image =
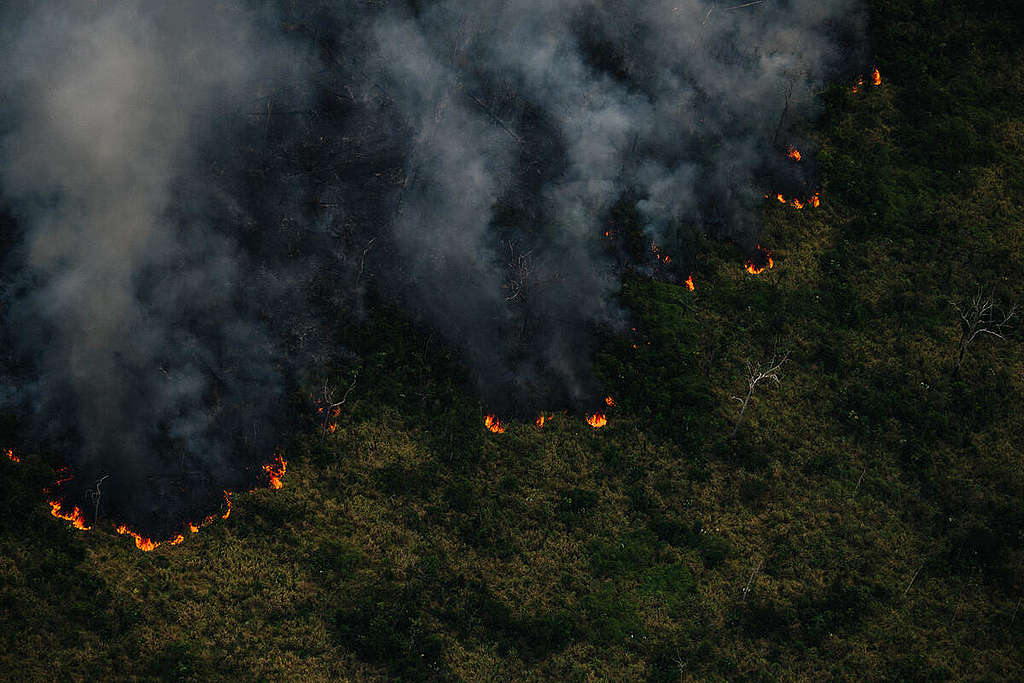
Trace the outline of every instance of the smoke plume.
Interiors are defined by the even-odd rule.
[[[65,455],[77,474],[66,495],[79,500],[105,475],[103,511],[155,535],[219,501],[222,489],[244,488],[279,443],[280,404],[299,374],[331,356],[330,328],[357,323],[369,299],[390,298],[462,353],[482,401],[506,415],[593,405],[602,394],[589,369],[598,334],[623,328],[629,316],[616,299],[625,270],[651,274],[650,244],[688,264],[685,236],[699,230],[751,245],[766,192],[807,195],[816,189],[812,153],[797,165],[784,157],[788,145],[814,150],[800,133],[815,114],[815,92],[859,57],[864,18],[859,0],[803,0],[724,3],[690,0],[623,3],[569,0],[284,3],[119,0],[105,3],[11,2],[0,13],[4,73],[0,77],[1,374],[0,411],[22,415],[26,440]],[[642,248],[604,237],[616,206],[638,217]],[[659,271],[680,282],[686,271]]]

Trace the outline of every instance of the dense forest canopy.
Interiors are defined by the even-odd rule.
[[[121,678],[222,679],[842,679],[937,680],[1022,678],[1024,556],[1024,351],[1015,303],[1024,301],[1024,61],[1021,18],[1007,3],[870,1],[866,16],[841,3],[773,3],[727,10],[741,16],[710,62],[742,67],[745,55],[727,47],[759,26],[769,44],[786,12],[802,12],[791,38],[824,22],[831,27],[786,116],[786,89],[755,94],[750,140],[769,140],[753,162],[725,143],[730,127],[678,136],[604,117],[581,118],[625,133],[622,145],[586,157],[598,127],[575,140],[504,46],[545,36],[536,24],[500,37],[488,33],[511,19],[486,3],[351,4],[361,10],[344,23],[331,3],[267,10],[238,32],[229,7],[195,31],[195,42],[153,47],[134,16],[75,14],[97,33],[80,32],[14,2],[3,32],[35,23],[48,36],[73,36],[83,54],[159,56],[133,62],[147,84],[172,65],[190,65],[173,88],[144,93],[162,117],[120,121],[110,148],[103,98],[128,97],[108,73],[48,51],[30,33],[6,42],[3,87],[25,96],[2,106],[3,384],[0,389],[0,595],[4,670],[18,680]],[[552,55],[588,56],[588,93],[551,92],[572,102],[661,102],[648,94],[673,73],[682,85],[705,82],[660,58],[676,43],[655,40],[677,26],[606,10],[559,14],[591,3],[529,3],[556,36],[592,36]],[[532,273],[555,269],[565,280],[519,294],[536,304],[598,278],[601,311],[553,313],[547,328],[508,299],[529,253]],[[453,216],[473,226],[480,210],[499,250],[467,272],[455,267],[467,246],[444,241]],[[113,235],[129,261],[108,262],[73,221],[105,223],[114,215],[154,229]],[[80,488],[62,488],[90,531],[53,518],[46,496],[69,464]],[[555,366],[553,348],[580,352],[555,385],[501,380]],[[83,107],[85,138],[63,139],[51,106]],[[715,152],[689,170],[669,164],[705,133]],[[439,278],[450,275],[473,291],[491,282],[482,299],[449,301]],[[164,542],[146,553],[114,527],[127,521]],[[163,454],[152,463],[113,468],[104,452]],[[671,40],[690,37],[716,3],[676,3],[702,12]],[[56,250],[27,249],[40,230],[67,237]],[[508,66],[507,90],[487,90],[493,65]],[[213,520],[172,547],[178,523]],[[145,482],[119,498],[108,474]],[[737,165],[753,180],[729,184],[714,174]],[[659,192],[686,186],[694,193],[671,206]],[[741,97],[688,101],[698,113]],[[43,308],[32,292],[64,293],[67,298]],[[146,379],[125,389],[103,382],[139,373]],[[203,52],[242,58],[211,67]],[[506,364],[490,378],[485,349]],[[599,410],[608,422],[597,430],[583,420]],[[192,453],[225,453],[213,466]],[[272,191],[245,194],[271,177]],[[84,328],[92,341],[63,341]],[[409,267],[417,248],[432,256]],[[493,412],[504,431],[484,428]]]

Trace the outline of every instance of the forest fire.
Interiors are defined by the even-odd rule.
[[[753,260],[748,260],[745,264],[745,269],[749,274],[758,275],[774,267],[774,261],[770,251],[757,244],[756,249],[762,252],[765,260],[762,265],[755,264]]]
[[[657,261],[666,265],[670,264],[672,260],[671,257],[663,253],[662,249],[652,242],[651,247],[651,252],[654,256]]]
[[[792,159],[797,162],[801,161],[802,157],[801,153],[796,148],[791,146],[788,150],[787,155],[788,158]]]
[[[787,204],[795,209],[800,210],[808,206],[816,208],[820,206],[820,193],[816,193],[811,197],[805,200],[800,199],[795,197],[787,200],[782,193],[777,193],[773,196],[780,204]],[[763,196],[769,200],[773,195],[767,194]]]
[[[121,524],[115,528],[116,533],[123,535],[127,535],[133,538],[137,548],[145,552],[151,552],[161,545],[161,542],[156,542],[149,538],[141,536],[140,534],[130,529],[125,525]]]
[[[8,448],[4,450],[6,457],[12,462],[16,463],[20,463],[20,459],[15,453],[13,449]]]
[[[684,282],[685,285],[689,291],[695,291],[695,285],[692,272]]]
[[[491,414],[484,417],[484,427],[493,433],[500,434],[505,432],[505,426],[501,424],[495,415]]]
[[[537,417],[535,424],[539,429],[543,429],[544,425],[550,418],[548,418],[542,414]]]
[[[263,465],[262,469],[268,474],[270,486],[275,489],[281,489],[283,486],[282,478],[286,471],[287,461],[279,454],[275,454],[273,462]]]
[[[606,396],[604,400],[606,404],[610,407],[614,407],[617,405],[616,404],[612,396]]]
[[[113,528],[116,533],[132,537],[137,548],[146,552],[152,551],[164,543],[171,546],[180,545],[185,540],[185,533],[181,532],[175,534],[165,541],[156,541],[133,530],[125,524],[119,524]],[[65,511],[59,499],[50,499],[51,513],[54,517],[68,521],[76,528],[83,530],[92,529],[86,523],[84,515],[79,507],[73,507],[70,512]],[[283,487],[283,477],[286,471],[288,461],[279,453],[275,453],[273,460],[269,463],[262,465],[262,470],[268,475],[270,488],[279,489]],[[200,522],[187,522],[186,526],[189,533],[195,534],[203,527],[214,523],[214,515],[209,515]],[[74,478],[67,466],[56,469],[58,487]],[[225,510],[220,516],[224,519],[229,518],[232,508],[232,491],[223,490]],[[11,453],[11,449],[6,449]]]
[[[50,514],[54,517],[68,521],[76,528],[82,530],[87,530],[92,529],[86,523],[84,515],[78,506],[74,506],[69,513],[64,510],[60,500],[55,499],[47,501],[51,507]]]
[[[881,85],[882,81],[879,69],[874,67],[870,76],[872,86],[877,87]],[[851,89],[852,93],[857,93],[864,87],[864,78],[862,74],[858,79],[856,83]]]
[[[607,425],[608,420],[604,413],[596,413],[587,417],[586,421],[588,425],[595,429],[601,428]]]

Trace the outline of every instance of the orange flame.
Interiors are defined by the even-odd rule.
[[[84,515],[76,505],[70,512],[64,510],[59,499],[48,500],[51,510],[51,514],[55,517],[69,521],[77,528],[83,530],[91,529],[86,523]],[[275,453],[274,460],[270,463],[263,465],[263,470],[268,474],[271,488],[280,489],[283,485],[282,479],[286,471],[287,461],[279,454]],[[161,545],[162,541],[155,541],[132,530],[123,523],[114,528],[118,534],[132,536],[138,549],[148,552]],[[201,527],[213,524],[214,516],[209,515],[200,522],[186,522],[188,532],[197,534]],[[57,469],[58,485],[74,479],[67,466]],[[227,520],[232,510],[232,491],[223,491],[226,508],[221,517]],[[164,542],[171,546],[184,542],[185,533],[178,533]]]
[[[283,487],[282,477],[284,476],[286,470],[287,462],[281,455],[276,454],[272,463],[263,465],[263,470],[268,474],[271,487],[275,489],[279,489]]]
[[[776,199],[781,203],[785,204],[786,202],[785,198],[784,197],[781,193],[777,193],[779,194],[776,194]]]
[[[790,202],[793,207],[799,210],[804,208],[804,204],[801,200],[794,198]]]
[[[150,552],[162,544],[160,542],[156,542],[149,538],[142,536],[136,532],[131,530],[123,524],[118,526],[115,530],[118,534],[131,536],[134,540],[136,547],[145,552]]]
[[[607,416],[603,413],[596,413],[586,418],[586,422],[593,428],[598,429],[607,425]]]
[[[70,521],[75,528],[82,530],[88,530],[92,527],[87,526],[82,512],[79,507],[75,506],[69,512],[65,512],[62,508],[62,503],[58,500],[48,500],[51,510],[51,515],[57,518]]]
[[[651,252],[655,257],[657,261],[665,264],[666,265],[670,264],[672,260],[671,257],[663,253],[662,249],[659,247],[652,240],[651,248]]]
[[[798,149],[794,147],[790,146],[788,150],[787,157],[798,162],[802,160],[802,156]]]
[[[542,429],[545,423],[550,419],[543,414],[539,415],[535,421],[535,425],[539,428]]]
[[[771,252],[757,244],[755,248],[763,253],[766,259],[766,265],[757,265],[752,260],[748,260],[745,264],[745,269],[749,274],[758,275],[774,267],[774,261],[771,255]]]
[[[616,404],[612,396],[608,396],[604,398],[606,405],[610,406],[615,408]]]
[[[9,448],[4,451],[7,458],[11,461],[15,463],[20,463],[20,459],[15,453],[12,449]]]
[[[881,85],[882,80],[878,68],[874,68],[871,76],[872,80],[872,85],[876,87]]]
[[[816,208],[820,206],[820,193],[816,193],[810,198],[809,202],[811,206]]]
[[[856,84],[852,88],[852,92],[855,93],[859,92],[860,88],[863,87],[864,81],[863,76],[859,76]]]
[[[693,278],[693,274],[691,273],[684,283],[690,292],[695,290],[695,286]]]
[[[490,431],[497,434],[504,433],[505,429],[505,426],[501,424],[499,420],[493,415],[487,415],[484,419],[484,426]]]

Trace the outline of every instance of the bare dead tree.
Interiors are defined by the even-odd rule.
[[[1005,334],[1008,330],[1012,319],[1016,313],[1016,304],[1004,312],[997,309],[994,299],[991,295],[987,296],[981,290],[966,304],[962,306],[954,301],[952,305],[960,317],[961,333],[958,343],[958,353],[954,371],[958,372],[961,368],[968,349],[977,338],[983,335],[989,335],[1002,340],[1006,339]]]
[[[101,497],[101,486],[104,480],[110,476],[108,475],[104,475],[96,481],[95,488],[89,491],[89,494],[94,504],[94,524],[96,524],[98,520],[98,513]]]
[[[358,378],[358,371],[357,371],[350,386],[339,401],[335,401],[336,391],[336,387],[326,380],[322,383],[320,402],[323,416],[321,440],[325,439],[328,432],[331,428],[332,418],[337,417],[340,412],[341,406],[345,404],[349,396],[356,386]]]
[[[512,303],[521,297],[525,298],[524,290],[530,277],[531,271],[530,257],[533,250],[523,253],[517,253],[515,244],[510,240],[505,242],[508,253],[508,261],[506,266],[507,276],[506,286],[509,293],[505,298],[506,302]]]
[[[776,384],[782,384],[777,374],[781,368],[787,361],[789,357],[789,350],[780,355],[777,348],[766,362],[746,360],[748,390],[744,398],[735,396],[731,397],[742,405],[730,438],[735,438],[749,403],[758,385],[766,381],[770,381]]]
[[[755,581],[762,569],[765,561],[762,556],[753,568],[749,577],[748,581],[742,591],[742,601],[745,602],[749,593],[751,590]]]

